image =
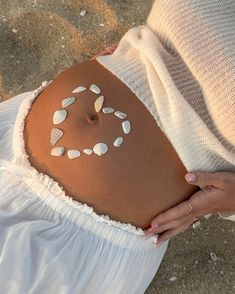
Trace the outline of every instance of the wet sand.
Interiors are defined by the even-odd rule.
[[[0,95],[2,101],[20,93],[35,89],[45,80],[50,80],[54,78],[63,70],[76,63],[87,60],[107,46],[120,40],[124,33],[130,28],[144,23],[152,5],[153,0],[130,0],[126,1],[120,0],[45,0],[1,0],[0,5]],[[201,227],[189,230],[172,240],[158,272],[146,293],[150,294],[186,294],[190,293],[197,294],[226,294],[235,293],[235,257],[234,234],[235,226],[233,222],[220,219],[215,215],[209,219],[203,218]],[[80,13],[86,9],[86,14],[82,17]],[[216,254],[216,258],[211,252]]]

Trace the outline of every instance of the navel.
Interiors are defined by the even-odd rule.
[[[52,120],[54,125],[60,125],[67,119],[69,119],[69,108],[80,99],[85,99],[80,97],[81,93],[88,90],[92,92],[96,95],[94,104],[94,108],[95,112],[91,113],[86,116],[87,121],[91,124],[97,123],[99,119],[99,115],[103,115],[108,116],[112,115],[120,120],[122,130],[124,135],[128,135],[131,130],[131,122],[127,119],[128,115],[124,112],[113,108],[114,107],[108,106],[104,107],[105,97],[101,93],[101,89],[97,84],[92,84],[88,89],[81,85],[75,88],[72,92],[75,95],[62,99],[61,106],[63,108],[55,110]],[[94,143],[94,146],[86,146],[82,148],[77,148],[66,150],[66,146],[60,146],[54,147],[51,151],[51,156],[55,156],[58,157],[63,156],[67,153],[68,158],[71,159],[79,158],[83,154],[87,156],[94,154],[101,156],[107,153],[109,149],[108,145],[104,137],[103,142]],[[65,130],[61,128],[53,127],[51,133],[50,142],[53,146],[59,142],[61,138],[66,134]],[[111,147],[116,149],[123,145],[124,139],[121,135],[114,136],[113,143]]]

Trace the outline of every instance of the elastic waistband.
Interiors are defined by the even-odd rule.
[[[153,248],[157,249],[155,243],[158,235],[152,236],[147,239],[144,238],[144,232],[141,228],[137,228],[128,223],[124,223],[110,219],[109,215],[99,215],[94,211],[92,207],[74,200],[72,197],[65,195],[61,195],[61,191],[62,187],[59,188],[59,194],[56,189],[53,191],[56,186],[52,185],[51,187],[46,188],[46,184],[45,182],[48,176],[40,173],[35,174],[26,167],[17,164],[0,158],[0,170],[6,170],[21,178],[21,183],[25,183],[39,200],[48,206],[55,212],[61,214],[63,221],[79,227],[88,230],[88,231],[124,248],[133,249],[134,248],[143,250]],[[43,183],[41,182],[42,178],[45,179]],[[50,179],[48,183],[49,183],[54,179]]]
[[[56,211],[62,215],[65,221],[71,224],[77,225],[87,230],[92,233],[112,242],[122,247],[131,249],[136,248],[146,249],[154,246],[156,248],[155,243],[157,239],[157,236],[153,236],[146,240],[144,237],[144,232],[141,228],[137,228],[130,224],[112,220],[108,215],[98,215],[93,209],[93,208],[84,203],[80,203],[76,201],[71,197],[62,195],[54,195],[51,191],[47,190],[34,178],[30,184],[30,188],[34,191],[39,194],[43,202],[50,206],[52,210]]]

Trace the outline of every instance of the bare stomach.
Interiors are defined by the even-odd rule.
[[[146,229],[154,217],[161,212],[175,205],[189,197],[192,193],[198,189],[186,183],[184,177],[186,170],[173,147],[156,123],[153,117],[142,103],[131,91],[128,87],[97,62],[95,60],[76,65],[61,73],[35,100],[26,119],[26,123],[24,133],[26,149],[30,162],[37,170],[46,174],[58,181],[63,187],[67,195],[80,202],[92,206],[98,214],[108,214],[112,219],[131,224]],[[76,96],[76,102],[66,108],[67,112],[67,117],[65,121],[57,125],[53,124],[53,115],[55,111],[62,108],[61,101],[66,98]],[[110,107],[128,114],[127,119],[121,119],[112,114],[104,114],[103,111],[95,112],[94,103],[100,95],[104,95],[104,102],[103,107]],[[104,143],[108,146],[108,150],[105,154],[100,156],[94,153],[90,155],[83,153],[84,148],[91,148],[98,143]],[[63,137],[53,147],[50,142],[51,128],[60,128],[64,133]],[[72,94],[73,90],[79,86],[85,86],[88,90],[91,84],[97,84],[101,89],[101,94],[98,95],[89,90],[76,94]],[[58,157],[50,155],[52,148],[64,145],[65,151],[64,155]],[[81,150],[81,156],[70,160],[66,152],[71,149]],[[129,120],[131,124],[131,130],[129,134],[123,133],[122,124],[124,120]],[[123,137],[123,144],[119,147],[114,147],[113,142],[119,136]]]

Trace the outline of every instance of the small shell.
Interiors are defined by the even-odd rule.
[[[113,113],[114,111],[114,109],[110,107],[106,107],[102,109],[103,113],[108,114],[109,113]]]
[[[97,143],[93,148],[94,153],[100,156],[104,154],[108,151],[108,146],[104,143]]]
[[[114,113],[118,118],[123,119],[127,117],[127,114],[123,112],[119,111],[115,111],[115,113]]]
[[[51,137],[50,141],[52,145],[54,145],[60,140],[64,133],[63,132],[63,131],[57,128],[53,128],[51,131]]]
[[[113,144],[115,147],[120,147],[122,145],[123,141],[123,137],[117,137]]]
[[[86,87],[80,86],[76,88],[71,92],[74,93],[78,93],[82,92],[86,90]]]
[[[96,85],[94,84],[93,83],[90,87],[90,90],[96,94],[100,94],[101,92],[100,88]]]
[[[210,252],[210,256],[213,261],[218,261],[218,257],[217,257],[216,253],[212,252]]]
[[[84,10],[80,12],[80,14],[83,18],[85,16],[87,11],[85,10]]]
[[[101,97],[97,98],[94,104],[96,112],[99,112],[102,108],[104,101],[104,96],[99,96]]]
[[[63,100],[62,101],[62,107],[64,108],[69,106],[75,102],[76,98],[74,97],[71,97],[67,98]]]
[[[81,152],[78,150],[69,150],[67,153],[67,154],[69,158],[69,159],[73,159],[81,156]]]
[[[67,111],[63,109],[64,110],[58,110],[54,112],[53,121],[54,124],[59,124],[61,123],[66,119],[67,115]]]
[[[91,155],[93,153],[93,149],[87,148],[83,150],[84,153],[88,155]]]
[[[173,276],[168,280],[173,281],[177,280],[177,277],[175,276]]]
[[[129,134],[131,129],[130,121],[126,120],[127,121],[122,122],[122,127],[125,134]]]
[[[65,147],[56,147],[51,150],[51,155],[54,156],[62,156],[63,155],[65,151]]]

